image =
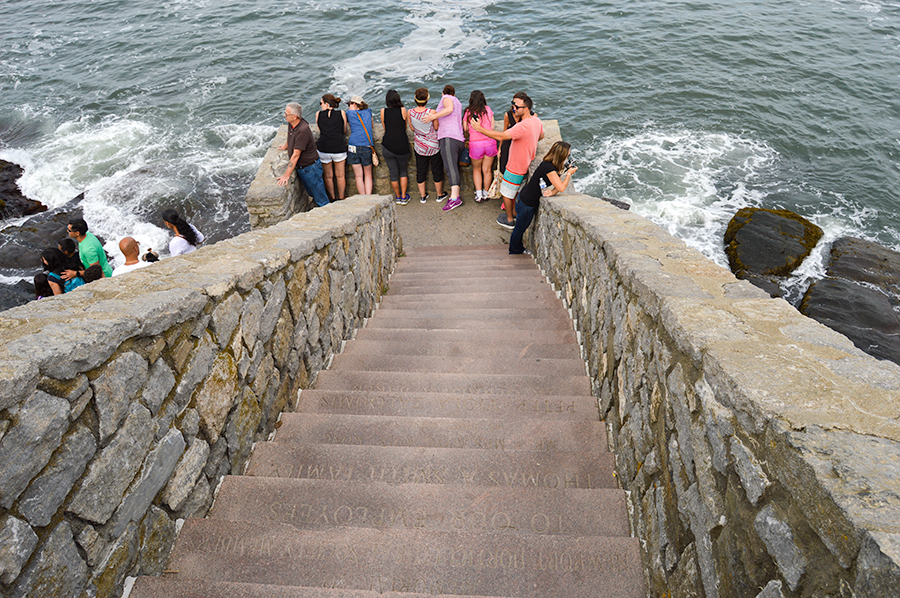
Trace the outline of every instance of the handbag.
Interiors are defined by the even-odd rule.
[[[471,164],[471,160],[467,144],[466,146],[465,144],[462,151],[459,156],[458,163],[461,166],[468,166]]]
[[[490,199],[500,199],[501,195],[500,188],[501,175],[498,162],[498,166],[495,168],[492,182],[487,192],[487,197]]]
[[[373,144],[372,139],[368,131],[360,114],[357,112],[356,114],[360,122],[363,127],[367,137],[370,143],[370,147],[372,150],[372,158],[373,166],[377,167],[379,164],[379,160]]]

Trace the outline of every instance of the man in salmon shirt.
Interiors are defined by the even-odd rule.
[[[470,125],[480,133],[498,141],[511,140],[507,165],[501,179],[500,188],[504,203],[506,214],[501,213],[497,220],[499,225],[511,231],[515,225],[515,199],[526,178],[530,165],[536,154],[538,141],[544,137],[542,122],[532,112],[533,103],[530,97],[522,91],[513,96],[512,106],[516,116],[520,121],[505,131],[495,131],[486,129],[474,120]]]

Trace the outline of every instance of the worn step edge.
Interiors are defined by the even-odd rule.
[[[282,414],[281,425],[275,435],[274,442],[283,444],[295,442],[309,443],[387,446],[410,446],[440,448],[460,448],[507,451],[574,451],[587,453],[608,452],[605,426],[598,421],[532,419],[506,422],[494,419],[411,417],[301,413]]]
[[[369,483],[462,485],[519,488],[577,489],[616,488],[614,455],[610,453],[587,454],[568,451],[545,452],[529,451],[504,452],[473,449],[305,444],[284,444],[273,442],[263,442],[255,444],[245,475],[298,479],[320,479]]]
[[[625,492],[617,489],[565,490],[486,488],[466,486],[398,485],[240,476],[226,476],[218,489],[216,503],[207,515],[208,519],[287,524],[300,529],[323,530],[344,527],[482,532],[517,535],[610,536],[628,537],[630,533]]]
[[[445,392],[475,394],[515,394],[551,396],[563,395],[568,396],[576,395],[589,396],[591,392],[590,380],[587,375],[573,376],[537,376],[525,374],[466,374],[444,373],[428,375],[406,372],[354,371],[350,370],[336,371],[320,371],[315,384],[316,389],[343,390],[361,390],[395,392]]]
[[[579,346],[573,343],[511,343],[504,339],[498,339],[492,344],[483,343],[429,341],[420,338],[419,342],[396,340],[369,340],[357,338],[344,344],[340,355],[386,355],[420,357],[492,357],[500,359],[518,358],[523,359],[581,359],[581,351]]]
[[[551,397],[523,394],[473,394],[451,393],[359,391],[308,389],[301,392],[296,411],[311,413],[340,413],[347,414],[468,418],[501,418],[515,421],[534,418],[567,419],[599,421],[599,409],[597,401],[593,396],[576,395]]]
[[[267,584],[256,584],[199,579],[180,575],[176,578],[171,575],[162,577],[141,576],[137,578],[129,598],[319,598],[385,598],[385,592],[371,590],[337,589],[297,586],[282,586]],[[448,598],[445,596],[406,592],[391,592],[392,598]],[[456,595],[452,598],[500,598],[498,597],[482,597]]]
[[[389,372],[451,373],[464,374],[504,374],[517,371],[528,372],[532,375],[555,376],[571,376],[586,375],[586,366],[581,359],[565,359],[468,356],[452,358],[441,356],[433,357],[384,354],[360,355],[342,353],[335,356],[329,369],[333,371],[347,370]]]
[[[285,525],[191,519],[185,522],[168,567],[183,576],[217,580],[288,585],[366,589],[383,592],[395,589],[415,590],[421,588],[430,594],[521,596],[540,598],[555,596],[573,598],[645,598],[645,592],[638,539],[613,537],[516,536],[465,532],[429,532],[357,528],[337,528],[326,532],[300,531]]]

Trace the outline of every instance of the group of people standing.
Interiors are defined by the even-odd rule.
[[[42,252],[40,257],[43,271],[35,276],[34,281],[36,299],[63,294],[90,282],[104,278],[120,275],[129,271],[147,266],[159,259],[158,253],[149,248],[142,257],[139,242],[132,237],[123,237],[118,244],[125,262],[115,268],[111,267],[107,254],[98,238],[88,230],[87,222],[81,216],[69,220],[66,230],[68,236],[59,240],[56,247],[49,247]],[[174,233],[168,247],[171,257],[193,252],[204,240],[202,233],[195,227],[183,219],[176,210],[168,209],[161,214],[164,225]]]
[[[431,171],[438,202],[445,202],[442,211],[450,211],[462,205],[460,193],[460,163],[465,152],[472,166],[476,202],[488,201],[494,177],[493,164],[499,154],[499,193],[503,200],[503,209],[496,223],[512,232],[510,253],[522,253],[522,236],[533,218],[541,196],[548,196],[565,190],[577,168],[568,164],[570,145],[560,141],[553,145],[530,181],[526,181],[529,168],[544,133],[542,123],[534,112],[531,98],[523,92],[515,93],[509,110],[504,113],[502,130],[495,130],[493,112],[481,90],[472,90],[467,107],[463,108],[452,85],[446,85],[435,110],[427,107],[430,97],[427,87],[417,89],[414,96],[415,108],[406,109],[397,90],[388,90],[380,116],[384,130],[382,149],[396,203],[403,206],[410,202],[408,172],[409,155],[414,152],[420,203],[427,203],[426,174]],[[372,111],[360,96],[352,96],[345,111],[340,109],[341,99],[329,94],[322,96],[316,118],[320,136],[316,141],[298,103],[289,103],[284,110],[289,125],[287,142],[279,148],[288,152],[289,164],[277,184],[286,185],[294,171],[318,207],[344,198],[346,190],[345,161],[351,164],[359,194],[371,194],[373,187],[373,167],[379,164],[375,150]],[[406,130],[413,131],[412,153]],[[445,176],[450,189],[445,191]]]

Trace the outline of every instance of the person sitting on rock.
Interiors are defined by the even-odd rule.
[[[162,213],[162,218],[166,227],[173,231],[175,235],[169,243],[169,251],[172,256],[176,256],[185,254],[194,251],[200,243],[204,242],[204,238],[198,229],[181,218],[177,211],[173,209],[167,209]]]
[[[139,260],[140,251],[139,242],[131,237],[126,237],[119,241],[119,248],[125,259],[124,264],[117,266],[113,271],[113,276],[117,276],[133,270],[148,266],[152,263],[151,262]]]
[[[66,260],[65,269],[78,270],[82,268],[82,266],[78,252],[78,246],[74,239],[68,237],[64,237],[58,241],[58,248],[63,254]]]
[[[63,276],[66,260],[64,254],[57,248],[50,247],[44,250],[41,254],[41,262],[47,278],[47,283],[51,290],[53,295],[59,295],[70,291],[86,283],[81,276],[76,276],[66,279]],[[36,278],[36,288],[38,282]]]
[[[102,277],[111,277],[112,269],[108,263],[108,259],[101,243],[93,233],[89,232],[86,221],[82,218],[74,218],[69,221],[67,228],[68,235],[78,242],[78,250],[83,270],[66,269],[62,274],[63,281],[79,276],[89,283],[95,278],[85,271],[96,265],[102,272]]]

